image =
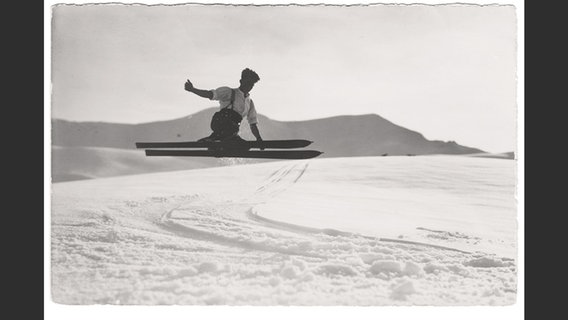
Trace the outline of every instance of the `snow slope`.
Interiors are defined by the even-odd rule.
[[[284,161],[59,183],[52,185],[51,237],[52,241],[52,300],[65,304],[300,305],[509,305],[515,303],[517,278],[516,247],[515,161],[456,156],[421,156],[417,157],[372,157],[315,159],[307,161]]]
[[[52,170],[51,174],[52,182],[60,182],[87,179],[154,172],[195,169],[204,168],[223,165],[218,159],[205,158],[159,158],[146,157],[142,150],[132,150],[111,148],[95,147],[70,147],[52,146],[51,150],[52,154]]]

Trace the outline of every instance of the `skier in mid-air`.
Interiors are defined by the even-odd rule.
[[[145,148],[146,156],[173,156],[196,157],[216,157],[272,159],[307,159],[318,157],[323,152],[315,150],[279,150],[283,149],[291,149],[304,148],[313,142],[305,139],[263,140],[258,129],[258,115],[249,93],[260,79],[257,73],[247,67],[241,73],[240,85],[238,88],[222,87],[212,90],[204,90],[195,88],[191,81],[187,80],[185,84],[185,90],[204,98],[220,101],[220,110],[214,113],[210,125],[212,132],[209,136],[195,141],[136,142],[136,148]],[[239,136],[240,124],[245,116],[257,141],[246,141]],[[258,148],[262,151],[250,150]],[[264,150],[266,149],[278,149],[276,150]]]
[[[190,80],[187,80],[185,84],[185,90],[193,93],[201,97],[220,102],[220,110],[214,114],[211,123],[212,134],[199,140],[204,142],[217,141],[245,141],[239,135],[240,124],[243,118],[246,117],[252,132],[258,142],[262,140],[257,124],[258,124],[257,114],[254,103],[250,96],[250,92],[254,86],[260,79],[257,73],[246,67],[241,73],[240,86],[237,88],[232,88],[225,86],[212,90],[203,90],[195,88]]]

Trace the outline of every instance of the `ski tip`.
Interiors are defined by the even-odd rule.
[[[309,150],[308,153],[309,151],[309,156],[306,158],[314,158],[319,157],[322,153],[323,155],[323,152],[315,150]]]

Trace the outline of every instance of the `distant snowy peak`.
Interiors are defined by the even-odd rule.
[[[395,155],[454,154],[465,154],[482,153],[482,150],[459,145],[454,142],[434,141],[426,140],[422,134],[397,125],[375,114],[349,115],[302,121],[279,121],[260,115],[259,120],[261,132],[265,139],[309,139],[315,143],[310,147],[324,152],[324,157]],[[217,108],[208,108],[186,117],[170,120],[138,124],[127,124],[96,122],[74,122],[57,119],[52,120],[52,142],[54,146],[75,147],[97,147],[133,149],[136,141],[179,141],[196,140],[210,133],[209,125],[211,117]],[[242,136],[248,139],[252,138],[248,125],[243,120]]]

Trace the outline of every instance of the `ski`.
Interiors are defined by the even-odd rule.
[[[294,139],[292,140],[275,140],[231,142],[227,141],[199,142],[201,141],[168,142],[136,142],[136,147],[145,149],[150,148],[231,148],[238,149],[263,148],[288,149],[305,147],[311,144],[313,141],[298,139]]]
[[[226,157],[235,158],[248,158],[271,159],[307,159],[316,157],[322,154],[322,152],[313,150],[276,150],[260,151],[238,150],[225,150],[221,151],[205,150],[180,150],[149,149],[145,150],[146,156],[171,156],[194,157],[213,157],[222,158]]]

